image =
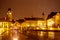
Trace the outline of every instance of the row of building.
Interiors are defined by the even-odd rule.
[[[9,8],[7,12],[7,15],[4,17],[0,18],[0,28],[9,28],[12,22],[12,12],[10,8]]]
[[[12,12],[10,8],[9,8],[7,12],[7,16],[3,18],[0,18],[0,29],[1,27],[8,28],[6,27],[11,28],[9,27],[17,28],[21,27],[26,28],[28,27],[40,29],[49,28],[58,28],[60,25],[60,12],[51,12],[45,20],[44,12],[42,15],[42,18],[32,17],[21,19],[14,21],[12,16]]]

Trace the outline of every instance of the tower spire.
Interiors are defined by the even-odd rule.
[[[7,17],[8,21],[12,21],[12,12],[11,8],[8,8],[7,15]]]
[[[11,11],[11,8],[8,8],[8,11]]]
[[[42,16],[42,18],[45,19],[45,15],[43,11]]]

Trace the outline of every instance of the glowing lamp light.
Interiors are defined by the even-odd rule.
[[[2,33],[0,28],[0,30],[0,36]]]
[[[43,25],[41,22],[40,25]]]
[[[51,30],[53,30],[52,26],[50,29]]]
[[[32,24],[31,26],[37,26],[33,24]]]
[[[18,38],[17,37],[13,37],[13,40],[18,40]]]
[[[52,26],[54,23],[54,21],[50,21],[49,23],[48,21],[48,26]]]
[[[60,30],[60,27],[58,25],[58,30]]]
[[[11,14],[11,13],[12,12],[8,13]]]
[[[13,26],[13,24],[10,25]]]
[[[29,27],[31,25],[28,24],[27,26]]]
[[[2,25],[2,22],[0,22],[0,25]]]
[[[39,27],[35,28],[38,29],[39,29]]]
[[[44,35],[42,31],[41,32],[40,36],[43,36]]]
[[[47,28],[42,28],[44,30]]]
[[[4,31],[4,29],[2,28],[0,28],[0,36]]]

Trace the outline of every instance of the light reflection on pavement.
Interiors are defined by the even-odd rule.
[[[20,30],[15,29],[11,29],[4,32],[4,33],[0,35],[0,40],[47,40],[47,38],[50,38],[48,40],[60,40],[59,38],[60,36],[59,37],[60,33],[60,32],[48,32],[50,34],[47,34],[47,32],[43,32],[39,31],[38,32],[34,31],[33,32],[31,31],[26,31],[28,32],[24,31],[26,32],[22,31],[25,33],[21,33]],[[51,38],[47,37],[50,36]],[[54,39],[51,39],[52,37]]]

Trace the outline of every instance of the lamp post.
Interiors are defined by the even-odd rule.
[[[47,37],[46,39],[48,40],[48,29],[47,22],[47,18],[46,20],[46,25]]]
[[[55,16],[53,16],[54,24],[54,28],[55,26]]]

